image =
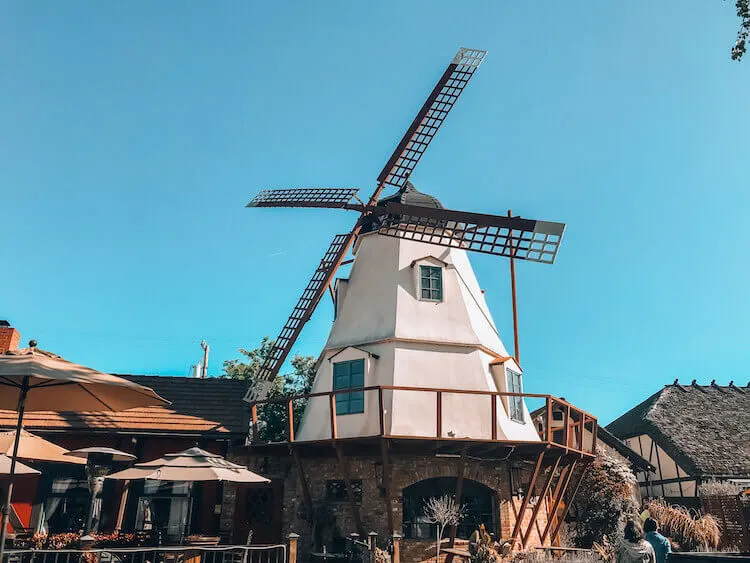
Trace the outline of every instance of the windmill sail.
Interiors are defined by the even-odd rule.
[[[500,216],[430,208],[394,203],[388,203],[373,212],[373,224],[380,234],[442,246],[458,248],[484,253],[550,264],[554,263],[566,224],[514,217]]]

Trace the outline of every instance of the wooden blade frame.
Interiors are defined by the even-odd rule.
[[[552,264],[556,257],[566,224],[526,219],[518,217],[499,216],[429,208],[393,203],[389,203],[372,212],[375,227],[380,234],[437,245],[532,261]]]
[[[461,48],[451,62],[422,107],[378,177],[378,182],[381,186],[387,184],[399,189],[403,187],[463,90],[486,55],[486,51],[473,49]]]
[[[292,189],[276,189],[260,191],[245,207],[290,207],[313,208],[346,208],[358,192],[358,188],[296,188]]]
[[[281,332],[274,345],[270,354],[266,359],[259,373],[259,378],[270,382],[278,373],[303,327],[313,312],[356,236],[355,231],[345,234],[336,235],[333,240]],[[254,398],[255,394],[251,387],[245,397]]]
[[[365,206],[352,205],[351,201],[357,191],[352,188],[269,190],[262,192],[251,201],[248,207],[316,207],[354,209],[363,211],[353,230],[348,235],[337,235],[334,239],[276,341],[271,353],[261,368],[259,376],[267,384],[259,384],[257,389],[249,389],[245,398],[249,401],[257,399],[277,375],[302,329],[311,316],[351,245],[372,213],[384,188],[388,185],[401,189],[404,185],[468,82],[486,55],[486,51],[461,48],[448,66],[378,177],[378,185]]]

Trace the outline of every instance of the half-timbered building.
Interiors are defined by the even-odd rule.
[[[709,480],[725,480],[750,483],[750,386],[718,385],[713,381],[710,385],[682,384],[676,381],[662,389],[609,424],[606,428],[650,462],[654,470],[637,473],[643,498],[661,497],[670,502],[697,508],[700,504],[698,494],[700,484]]]

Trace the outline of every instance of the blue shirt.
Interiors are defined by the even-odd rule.
[[[671,551],[671,546],[669,540],[657,532],[648,532],[645,537],[648,542],[652,545],[656,556],[657,563],[665,563],[668,555]]]

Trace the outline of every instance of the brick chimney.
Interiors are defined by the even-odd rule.
[[[4,353],[9,350],[17,350],[20,340],[20,333],[14,328],[10,324],[7,320],[0,320],[0,354]]]

